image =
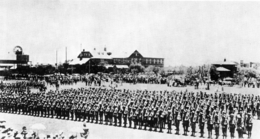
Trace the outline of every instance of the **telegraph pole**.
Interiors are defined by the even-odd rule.
[[[56,69],[58,69],[57,58],[57,56],[58,54],[56,49]]]
[[[90,57],[89,59],[89,75],[90,73]]]
[[[65,63],[67,63],[67,46],[66,49],[66,53],[65,51],[66,59]]]

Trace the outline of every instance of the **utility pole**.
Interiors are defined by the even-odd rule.
[[[89,59],[89,75],[90,73],[90,57]]]
[[[80,44],[80,51],[82,51],[82,44]]]
[[[57,49],[56,51],[56,69],[57,67]]]
[[[58,51],[56,49],[56,68],[58,71]]]
[[[67,46],[66,49],[66,53],[65,51],[66,59],[65,63],[67,63]]]

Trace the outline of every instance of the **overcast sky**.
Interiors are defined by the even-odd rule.
[[[14,46],[19,45],[24,49],[24,53],[30,55],[30,60],[34,63],[48,63],[55,64],[56,50],[58,50],[58,62],[64,62],[65,58],[65,47],[68,47],[68,59],[76,58],[82,49],[89,50],[93,50],[93,48],[100,50],[106,46],[109,51],[115,56],[128,56],[135,50],[139,50],[143,56],[148,56],[161,57],[165,58],[165,66],[173,65],[194,65],[219,61],[224,59],[238,61],[243,60],[260,62],[260,2],[179,2],[175,1],[153,2],[144,1],[140,2],[135,2],[131,1],[127,2],[108,2],[64,1],[52,0],[47,1],[33,0],[29,1],[17,0],[14,1],[4,0],[0,2],[0,55],[1,59],[10,57]]]

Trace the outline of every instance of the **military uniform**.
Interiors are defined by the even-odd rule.
[[[70,118],[71,107],[72,107],[70,103],[68,102],[65,109],[65,116],[67,119],[68,121]]]
[[[125,128],[127,124],[128,112],[128,108],[125,108],[123,112],[124,126]]]
[[[86,121],[87,117],[87,113],[88,105],[86,104],[85,103],[82,109],[82,115],[83,121]]]
[[[64,120],[65,118],[66,120],[66,115],[67,117],[66,113],[66,109],[67,105],[65,101],[63,101],[63,104],[61,108],[61,113],[63,114],[61,114]]]
[[[214,123],[214,127],[216,138],[217,139],[218,139],[219,135],[219,123],[220,125],[218,115],[216,115],[215,118]]]
[[[3,96],[0,96],[0,112],[3,112],[3,104],[4,104],[3,100]]]
[[[163,120],[164,116],[163,111],[160,111],[159,120],[159,128],[160,128],[159,132],[163,133],[162,128],[163,130]]]
[[[71,120],[75,120],[76,120],[76,111],[77,107],[76,103],[73,103],[72,106],[71,111],[70,109]],[[75,119],[74,119],[74,118],[75,118]]]
[[[129,122],[129,128],[132,128],[132,119],[134,115],[134,114],[133,110],[130,110],[130,114],[128,118]]]
[[[197,120],[198,120],[197,112],[194,112],[194,114],[192,118],[191,119],[191,124],[192,132],[191,136],[196,137],[195,135],[196,129]]]
[[[208,115],[207,127],[208,131],[208,135],[209,137],[207,138],[212,138],[213,122],[213,115],[211,114]]]
[[[94,110],[93,109],[95,108],[91,107],[90,110],[90,122],[93,123],[94,117]]]
[[[41,112],[40,113],[40,109],[41,105],[40,107],[41,103],[39,100],[37,104],[36,116],[40,116]]]
[[[172,125],[173,115],[171,111],[168,111],[167,122],[168,128],[168,132],[166,133],[171,134],[172,126],[171,128]]]
[[[233,114],[234,113],[231,113],[229,122],[229,126],[231,137],[232,138],[234,138],[235,137],[234,133],[235,133],[236,124],[236,120]]]
[[[156,115],[155,113],[153,121],[154,125],[154,131],[157,132],[157,128],[159,128],[159,120],[160,114],[158,110],[157,109]]]
[[[250,139],[252,134],[252,129],[253,125],[251,113],[250,114],[249,112],[248,117],[246,120],[246,128],[248,132],[248,138]]]
[[[226,115],[225,114],[224,112],[223,114],[221,123],[222,129],[223,139],[225,139],[227,136],[227,131],[228,119]]]
[[[179,129],[181,119],[182,119],[180,111],[176,111],[176,112],[175,116],[176,114],[175,119],[176,133],[174,134],[179,135],[180,127]]]
[[[46,106],[46,116],[49,117],[50,117],[50,115],[51,105],[49,101],[48,102]]]
[[[142,128],[142,122],[143,120],[142,119],[143,115],[142,117],[142,113],[141,109],[138,109],[138,113],[137,118],[138,129],[141,130]]]
[[[51,114],[50,112],[51,116],[52,119],[55,115],[55,112],[56,108],[55,110],[56,106],[56,104],[57,103],[53,102],[50,107]]]
[[[28,110],[29,115],[33,115],[33,109],[34,105],[33,101],[29,101],[29,105]],[[14,104],[13,103],[13,105],[14,105]]]
[[[36,116],[37,114],[38,109],[37,104],[38,103],[35,99],[33,102],[33,116]]]
[[[118,114],[119,123],[119,127],[123,126],[122,125],[122,111],[123,110],[119,109]]]
[[[137,123],[137,119],[138,111],[137,108],[134,112],[133,119],[134,125],[134,129],[136,129]]]
[[[105,112],[105,125],[107,125],[109,121],[109,115],[110,109],[108,105]]]
[[[146,130],[147,125],[150,125],[151,124],[151,120],[149,120],[148,116],[149,118],[149,114],[148,110],[145,110],[144,113],[143,118],[143,122],[144,130]]]
[[[105,111],[105,109],[103,105],[101,105],[99,109],[99,115],[100,119],[99,117],[100,121],[100,124],[103,124],[103,119]]]
[[[118,108],[115,108],[114,112],[113,113],[114,122],[114,126],[117,126],[118,112]]]
[[[183,121],[183,125],[184,133],[183,135],[187,136],[188,129],[190,121],[190,114],[191,113],[187,112],[184,117]]]
[[[259,99],[256,106],[257,118],[257,120],[260,120],[260,104]]]
[[[78,108],[77,111],[78,109],[78,121],[81,121],[84,117],[85,109],[84,108],[84,104],[81,103]]]
[[[206,119],[206,114],[201,111],[199,121],[200,135],[201,133],[200,137],[203,138],[204,138],[204,130]]]
[[[99,113],[99,108],[96,104],[95,112],[94,110],[95,116],[96,123],[98,123]]]
[[[61,103],[59,101],[56,106],[56,118],[60,119],[61,117]]]
[[[237,117],[237,121],[236,125],[237,123],[237,128],[238,136],[239,138],[243,138],[243,136],[242,129],[243,131],[242,126],[243,121],[242,120],[241,113],[238,113]]]

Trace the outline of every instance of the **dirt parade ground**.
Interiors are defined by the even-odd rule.
[[[4,113],[0,113],[0,120],[5,120],[7,126],[11,127],[16,130],[21,131],[22,127],[25,125],[30,133],[30,127],[34,124],[39,123],[43,124],[46,128],[45,130],[38,131],[42,136],[49,135],[54,135],[63,132],[66,137],[72,134],[79,136],[80,131],[82,133],[83,121],[77,121],[65,120],[52,118],[34,117],[36,116],[23,115]],[[181,139],[185,139],[194,138],[190,136],[191,132],[188,133],[188,136],[183,136],[183,129],[181,124],[180,128],[180,135],[175,135],[175,125],[173,128],[172,134],[167,134],[167,129],[164,129],[162,133],[145,130],[140,130],[131,128],[127,128],[105,125],[102,124],[86,123],[89,129],[90,133],[88,138],[91,139],[129,139],[140,139],[144,138],[153,139],[161,139],[159,138],[168,139],[172,138]],[[135,84],[137,85],[129,84],[118,84],[118,89],[133,89],[162,90],[167,90],[184,91],[186,90],[196,92],[200,91],[210,93],[214,93],[218,91],[224,90],[225,93],[250,94],[259,95],[260,91],[259,89],[251,88],[242,88],[237,86],[231,87],[224,86],[223,88],[217,85],[211,86],[210,90],[205,90],[205,86],[201,86],[200,89],[196,90],[192,86],[184,87],[167,87],[166,85],[148,84]],[[260,120],[253,119],[252,139],[256,139],[260,138],[258,131],[259,131],[260,127]],[[76,85],[65,85],[60,87],[60,89],[86,87],[84,83],[79,83]],[[196,137],[195,138],[199,138],[199,127],[196,130]],[[207,133],[207,129],[205,125],[205,138],[208,137]],[[48,90],[56,88],[54,87],[48,86]],[[238,138],[237,131],[234,138]],[[109,85],[105,83],[105,87],[109,87]],[[222,135],[220,131],[220,139],[222,139]],[[228,131],[228,139],[230,138],[230,134]],[[215,138],[214,131],[213,132],[213,138]],[[247,135],[244,135],[244,138],[247,138]],[[36,89],[31,91],[37,91]]]

